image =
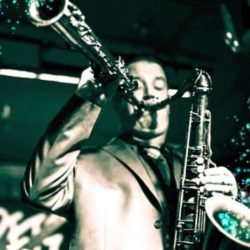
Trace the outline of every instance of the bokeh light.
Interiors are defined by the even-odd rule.
[[[224,230],[235,238],[241,240],[245,241],[250,243],[250,221],[246,220],[245,218],[241,218],[240,215],[234,215],[233,213],[222,211],[220,211],[215,213],[215,219]]]
[[[21,2],[18,0],[1,0],[0,5],[0,14],[2,21],[0,21],[4,24],[6,24],[6,28],[8,29],[10,38],[11,37],[14,36],[18,28],[21,23],[23,18],[22,11],[20,11],[21,7]],[[14,13],[18,13],[16,15],[12,15],[8,14],[13,12],[13,11],[14,9]]]
[[[240,125],[240,120],[238,116],[233,114],[233,118],[234,122],[239,124],[240,126],[238,132],[235,136],[231,138],[230,143],[230,145],[236,149],[237,153],[232,164],[234,166],[234,170],[233,171],[238,183],[241,190],[239,194],[239,201],[250,207],[250,195],[249,197],[250,189],[250,119],[246,121]],[[250,97],[248,97],[246,103],[247,111],[249,114],[248,118],[249,116],[250,118]],[[227,166],[230,167],[232,166]]]

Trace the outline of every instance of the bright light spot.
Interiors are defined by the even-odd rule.
[[[74,77],[62,75],[49,74],[45,73],[38,73],[27,71],[18,70],[8,69],[0,69],[0,75],[14,77],[20,78],[37,79],[47,81],[59,82],[71,84],[77,84],[79,83],[79,79],[78,77]]]
[[[169,89],[168,92],[169,96],[173,96],[177,91],[176,89]],[[187,98],[191,97],[191,93],[189,92],[185,92],[182,97]]]
[[[17,70],[9,69],[0,69],[0,75],[8,76],[13,77],[26,78],[35,79],[37,76],[37,74],[33,72]]]
[[[233,43],[235,47],[238,47],[239,46],[239,42],[236,40],[235,39]]]
[[[11,109],[10,105],[6,104],[2,107],[2,110],[0,116],[2,119],[8,119],[10,117],[11,113]]]
[[[232,38],[232,33],[230,32],[226,32],[226,37],[230,39]]]
[[[59,82],[71,84],[77,84],[79,83],[79,79],[78,77],[74,77],[61,75],[56,75],[44,73],[42,73],[37,75],[37,79],[42,80],[48,81]]]

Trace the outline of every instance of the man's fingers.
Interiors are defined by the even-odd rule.
[[[223,167],[217,167],[215,168],[211,168],[205,169],[203,173],[199,174],[198,178],[194,178],[192,181],[198,185],[199,187],[200,185],[200,190],[204,195],[209,196],[214,193],[219,193],[226,194],[232,196],[232,198],[236,198],[237,196],[237,191],[238,189],[236,180],[233,174],[227,168]]]
[[[207,193],[217,192],[221,193],[228,194],[232,193],[232,190],[231,186],[225,185],[208,184],[205,185],[201,187],[200,186],[200,191],[203,192],[209,192]]]
[[[91,67],[90,67],[86,68],[86,69],[82,71],[80,79],[78,86],[78,88],[82,87],[84,85],[88,83],[86,82],[93,82],[95,81],[93,71]]]
[[[201,184],[218,184],[225,185],[223,184],[230,185],[234,185],[235,181],[234,182],[234,178],[231,178],[227,176],[226,177],[220,176],[201,176],[200,179]]]
[[[232,175],[231,171],[230,171],[225,167],[217,167],[213,168],[209,168],[204,170],[203,175],[208,176],[212,176],[221,175],[230,176]]]

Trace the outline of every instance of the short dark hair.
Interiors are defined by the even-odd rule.
[[[136,55],[131,55],[123,58],[125,65],[127,65],[140,61],[147,61],[159,64],[162,68],[167,78],[168,78],[169,74],[168,69],[164,63],[161,59],[160,56],[155,55],[151,54],[134,54]]]
[[[150,54],[138,54],[134,55],[131,55],[124,58],[125,63],[126,65],[139,61],[143,61],[143,60],[147,61],[154,62],[160,65],[164,68],[163,65],[163,63],[158,56]]]

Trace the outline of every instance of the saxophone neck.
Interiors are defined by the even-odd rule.
[[[195,96],[196,95],[203,94],[207,94],[211,92],[212,90],[212,81],[210,76],[206,71],[199,69],[196,68],[194,71],[194,77],[196,77],[196,79],[193,84],[192,90]]]

